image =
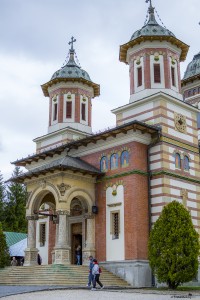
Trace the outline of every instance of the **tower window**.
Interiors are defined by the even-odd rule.
[[[53,121],[57,120],[57,104],[56,102],[53,106]]]
[[[67,101],[66,104],[66,118],[72,118],[72,102],[71,101]]]
[[[179,169],[181,169],[181,158],[179,153],[175,153],[175,167]]]
[[[45,246],[46,236],[46,225],[45,223],[41,223],[40,226],[39,232],[39,236],[40,240],[39,239],[40,245],[41,246]]]
[[[160,64],[154,64],[154,83],[161,83],[160,68]]]
[[[189,171],[189,160],[188,156],[184,156],[184,170]]]
[[[138,82],[138,87],[141,86],[142,86],[142,67],[138,67],[140,68],[137,68],[137,72]]]
[[[81,105],[81,114],[82,120],[86,121],[86,105],[87,104],[83,103]]]
[[[171,71],[172,83],[173,86],[176,86],[175,75],[175,68],[173,67],[171,67]]]

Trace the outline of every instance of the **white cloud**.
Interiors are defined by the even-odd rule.
[[[115,116],[109,111],[129,102],[129,74],[128,67],[124,64],[119,62],[119,45],[127,42],[135,31],[143,26],[148,5],[144,1],[130,0],[77,0],[76,3],[66,0],[1,0],[0,33],[1,37],[0,60],[0,81],[1,85],[0,94],[0,169],[5,178],[9,178],[14,167],[9,162],[31,154],[35,151],[35,146],[32,140],[37,137],[47,133],[48,119],[48,98],[44,98],[40,85],[48,81],[54,72],[62,66],[68,51],[68,41],[73,34],[77,40],[75,47],[82,68],[88,72],[92,80],[101,86],[101,96],[93,100],[93,132],[115,124]],[[161,1],[153,0],[153,4],[166,27],[174,33],[176,37],[191,46],[186,62],[182,64],[181,70],[182,76],[187,65],[196,53],[200,51],[199,44],[199,15],[200,5],[199,0],[175,0]]]

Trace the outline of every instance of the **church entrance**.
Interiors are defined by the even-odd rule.
[[[72,255],[71,259],[71,263],[74,264],[78,264],[78,256],[76,255],[80,255],[80,264],[82,264],[82,223],[76,223],[71,225],[71,255]]]

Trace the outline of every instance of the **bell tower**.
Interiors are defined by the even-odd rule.
[[[131,103],[143,98],[157,93],[161,91],[167,94],[182,100],[181,90],[180,61],[184,61],[188,50],[188,46],[176,38],[172,32],[166,28],[158,24],[155,17],[155,9],[152,5],[152,0],[145,0],[149,2],[148,13],[148,20],[143,27],[132,34],[130,41],[125,44],[120,46],[120,52],[119,57],[120,61],[129,65],[130,83],[130,98],[129,102]]]
[[[80,67],[80,66],[75,60],[75,53],[74,44],[77,40],[72,37],[69,43],[70,47],[69,52],[69,58],[65,65],[55,72],[49,81],[41,86],[45,97],[49,97],[49,111],[48,134],[44,136],[35,139],[37,152],[47,150],[52,147],[55,147],[60,145],[86,136],[92,134],[91,120],[92,112],[92,99],[100,95],[100,86],[92,81],[88,73]]]

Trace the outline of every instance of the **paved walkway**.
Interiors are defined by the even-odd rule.
[[[55,286],[23,286],[0,286],[0,298],[7,300],[45,300],[80,300],[117,300],[162,300],[191,299],[200,300],[200,292],[192,292],[192,295],[188,295],[188,292],[171,292],[167,291],[145,290],[139,289],[117,290],[103,290],[91,291],[87,289],[71,289],[63,287]]]

